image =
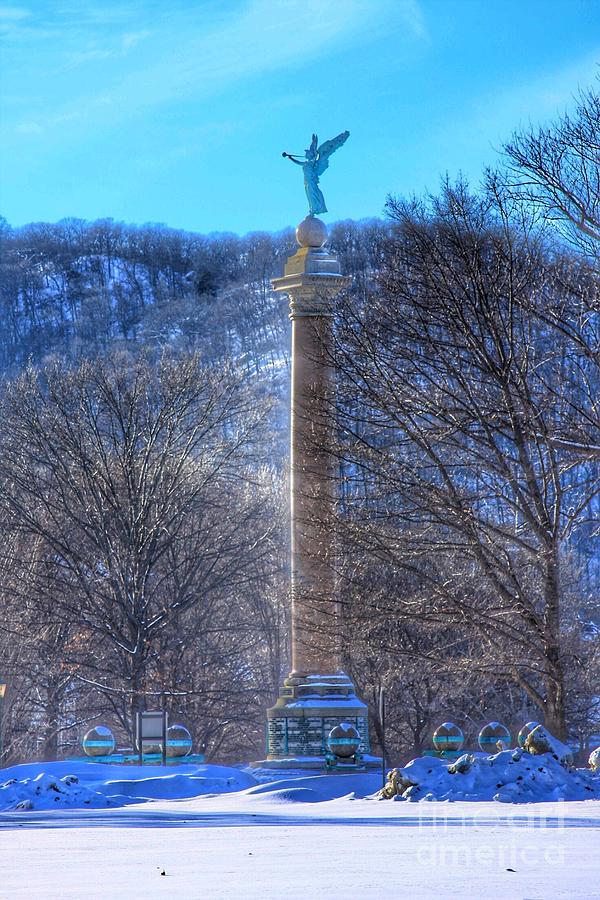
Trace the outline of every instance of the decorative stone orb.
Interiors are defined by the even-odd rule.
[[[497,753],[500,749],[507,748],[510,744],[511,738],[510,733],[506,727],[498,722],[490,722],[481,729],[478,738],[479,747],[484,752]]]
[[[464,743],[464,736],[462,731],[458,726],[451,722],[445,722],[437,728],[433,735],[433,744],[436,751],[457,751],[461,749]]]
[[[86,756],[93,757],[105,756],[109,755],[114,751],[116,744],[112,731],[106,726],[99,725],[88,731],[84,737],[82,743],[82,747]]]
[[[174,724],[167,729],[167,750],[166,754],[168,758],[183,758],[189,755],[192,750],[193,742],[191,734],[187,728],[180,724]]]
[[[518,746],[521,748],[524,748],[526,739],[533,729],[537,727],[540,723],[533,721],[526,723],[521,729],[518,734],[517,739]]]
[[[296,238],[300,247],[319,248],[323,246],[327,239],[327,227],[320,219],[313,216],[308,216],[296,227]]]
[[[331,729],[328,736],[327,743],[329,749],[333,755],[341,759],[353,757],[360,746],[360,735],[357,729],[351,724],[343,722]]]
[[[595,772],[600,772],[600,747],[598,747],[591,752],[588,760],[590,768]]]

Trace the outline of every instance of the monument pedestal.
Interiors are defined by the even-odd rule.
[[[356,695],[353,684],[345,674],[299,676],[292,673],[285,679],[276,704],[267,711],[267,764],[283,760],[309,758],[309,765],[325,765],[325,757],[328,752],[327,739],[330,731],[343,721],[355,726],[361,737],[359,751],[361,755],[370,753],[368,726],[368,708]]]
[[[332,447],[334,383],[332,318],[335,297],[351,280],[341,275],[338,259],[324,248],[328,232],[323,222],[311,215],[298,225],[296,233],[299,248],[287,261],[283,276],[272,280],[274,289],[288,294],[292,324],[291,452],[291,511],[292,671],[283,683],[277,703],[267,712],[267,759],[252,765],[268,768],[326,768],[329,732],[344,721],[355,727],[361,737],[358,755],[377,764],[369,755],[368,708],[356,695],[353,683],[341,669],[341,614],[335,574],[335,512],[338,475]]]

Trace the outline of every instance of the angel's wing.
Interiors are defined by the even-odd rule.
[[[329,164],[329,158],[333,152],[343,145],[349,136],[349,131],[344,131],[334,138],[325,142],[318,147],[318,160],[315,168],[318,175],[321,175],[327,168]]]

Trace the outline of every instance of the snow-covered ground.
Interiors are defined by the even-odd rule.
[[[372,797],[379,786],[379,774],[316,775],[257,772],[213,766],[183,766],[173,769],[109,766],[82,762],[21,765],[0,772],[0,801],[0,900],[139,897],[222,898],[284,898],[288,900],[367,898],[511,898],[589,900],[600,897],[600,804],[597,800],[532,802],[465,801],[391,802]],[[429,762],[421,781],[425,788],[459,776],[445,775]],[[510,763],[500,753],[488,772],[519,771],[521,761]],[[482,778],[470,771],[469,787]],[[538,758],[537,766],[549,767],[549,761]]]

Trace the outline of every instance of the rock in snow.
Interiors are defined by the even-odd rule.
[[[571,748],[564,744],[556,738],[541,725],[539,725],[530,732],[525,741],[524,746],[525,750],[533,755],[542,755],[549,754],[562,765],[569,766],[573,764],[573,754]]]

